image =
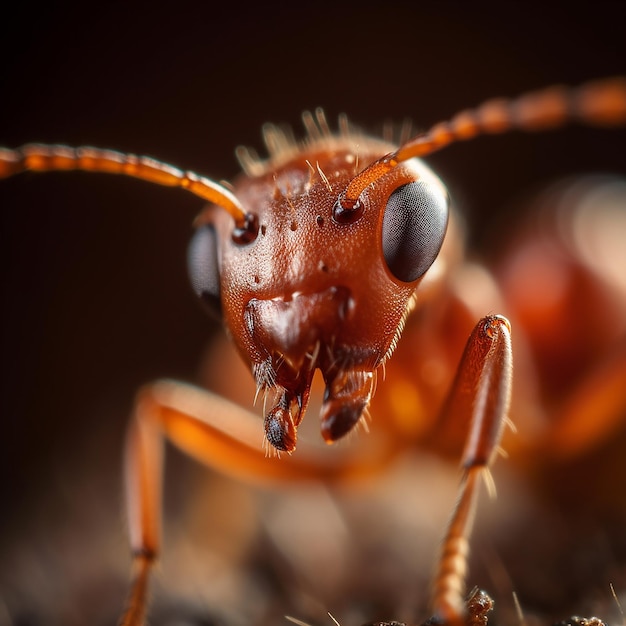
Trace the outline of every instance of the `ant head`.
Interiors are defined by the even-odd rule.
[[[274,393],[272,407],[265,417],[266,438],[276,449],[290,452],[295,448],[297,428],[305,412],[315,369],[321,370],[326,386],[321,416],[322,435],[330,443],[348,433],[363,415],[373,392],[376,370],[394,350],[420,279],[434,261],[442,245],[448,218],[447,195],[441,182],[416,158],[373,177],[348,211],[340,204],[353,180],[371,168],[390,147],[379,141],[348,133],[344,136],[327,135],[284,156],[291,143],[265,164],[256,163],[260,171],[244,175],[234,184],[234,194],[255,225],[254,235],[244,240],[233,236],[233,223],[226,212],[211,206],[200,216],[190,250],[190,269],[195,290],[215,314],[220,315],[243,356],[250,363],[260,391]],[[360,163],[371,163],[364,171]]]

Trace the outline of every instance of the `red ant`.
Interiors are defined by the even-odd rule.
[[[266,451],[258,445],[258,422],[249,412],[215,394],[172,381],[158,381],[140,390],[128,432],[126,454],[126,487],[135,575],[122,624],[132,626],[145,623],[149,576],[159,554],[163,437],[205,464],[245,478],[338,480],[375,472],[419,438],[464,437],[463,476],[434,579],[432,609],[436,620],[459,624],[466,618],[464,599],[469,540],[479,484],[488,477],[509,413],[512,373],[511,323],[502,315],[488,315],[475,324],[458,367],[439,355],[448,372],[457,372],[449,392],[449,375],[441,379],[424,374],[434,353],[454,344],[455,327],[464,328],[471,311],[466,296],[451,277],[463,270],[445,186],[419,159],[461,139],[516,130],[542,131],[577,120],[590,125],[608,126],[626,123],[626,79],[615,78],[572,89],[555,87],[510,100],[494,100],[458,115],[397,147],[354,131],[342,117],[338,134],[331,132],[321,110],[303,117],[309,136],[302,144],[272,125],[264,133],[270,157],[264,162],[244,149],[238,153],[243,172],[231,188],[151,159],[94,148],[36,145],[0,150],[0,178],[24,171],[81,170],[121,174],[163,185],[180,187],[209,202],[197,219],[188,257],[193,288],[211,314],[220,319],[250,370],[268,408],[264,420]],[[341,454],[330,461],[315,449],[296,452],[297,432],[308,406],[314,373],[320,370],[325,386],[320,413],[322,438],[328,443],[336,442],[366,420],[379,373],[410,379],[421,400],[422,410],[409,415],[421,427],[407,430],[404,420],[388,411],[402,399],[381,391],[388,410],[372,407],[373,421],[384,434],[366,454]],[[583,393],[564,401],[563,416],[547,436],[564,448],[582,445],[582,438],[603,436],[624,406],[623,388],[626,359],[623,354],[608,367],[603,366],[588,379]],[[404,340],[411,349],[411,363],[390,358],[412,313],[421,318]],[[532,344],[542,336],[530,323],[522,328]],[[592,425],[585,417],[592,406],[596,413]]]

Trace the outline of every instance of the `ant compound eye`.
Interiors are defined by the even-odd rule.
[[[218,320],[222,317],[220,290],[220,278],[217,255],[217,237],[214,227],[210,224],[199,226],[194,234],[189,245],[187,258],[188,264],[188,270],[192,287],[194,291],[198,296],[211,316]]]
[[[441,186],[425,180],[420,180],[400,186],[389,197],[383,217],[382,234],[383,255],[389,269],[396,278],[404,282],[411,282],[421,277],[433,263],[441,248],[446,230],[448,218],[448,197]]]

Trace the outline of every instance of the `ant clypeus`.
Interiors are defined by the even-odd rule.
[[[419,159],[451,143],[487,133],[549,129],[574,120],[606,127],[626,123],[626,80],[619,78],[585,84],[578,89],[552,88],[511,100],[492,100],[395,147],[357,132],[341,117],[339,134],[331,132],[321,111],[303,116],[309,138],[300,145],[285,131],[269,125],[264,134],[270,157],[264,162],[244,149],[238,155],[244,172],[231,188],[148,158],[93,148],[35,145],[0,150],[0,178],[24,171],[82,170],[122,174],[164,185],[184,188],[210,203],[197,217],[188,259],[193,287],[206,306],[223,324],[252,373],[266,406],[264,424],[266,448],[259,446],[259,424],[247,411],[215,394],[165,379],[146,386],[138,393],[126,445],[126,490],[135,574],[122,624],[129,626],[144,624],[150,574],[160,550],[162,440],[164,436],[188,454],[231,475],[289,480],[306,479],[340,481],[377,471],[420,438],[440,448],[465,439],[459,496],[444,538],[432,593],[432,611],[437,621],[461,624],[468,611],[474,621],[481,619],[488,603],[474,595],[467,605],[464,600],[469,539],[479,484],[487,479],[509,414],[512,372],[511,323],[501,315],[491,314],[475,322],[487,279],[474,276],[468,291],[460,278],[470,271],[463,259],[445,187]],[[582,438],[604,436],[625,405],[621,391],[626,361],[623,352],[608,362],[595,355],[587,379],[569,395],[560,395],[559,418],[543,435],[565,449],[583,445]],[[325,385],[320,411],[322,438],[331,444],[365,421],[379,374],[387,373],[371,412],[375,432],[366,451],[341,451],[331,458],[312,445],[296,452],[297,431],[308,405],[314,374],[319,369]],[[526,337],[527,351],[540,360],[546,324],[554,323],[546,313],[539,325],[505,299],[506,313],[520,320],[519,333]],[[472,317],[473,328],[458,366],[458,338]],[[418,323],[411,323],[397,359],[390,359],[411,312]],[[587,271],[579,258],[555,268],[560,272]],[[624,328],[618,326],[604,338],[604,347],[623,338]],[[600,312],[597,325],[611,325],[613,311]],[[399,391],[399,379],[412,390],[409,397]]]

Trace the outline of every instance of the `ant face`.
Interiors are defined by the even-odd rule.
[[[372,396],[376,369],[390,356],[399,337],[418,282],[435,259],[442,244],[448,217],[447,195],[441,182],[415,158],[377,180],[361,194],[359,208],[340,218],[337,213],[338,198],[358,172],[358,161],[373,162],[384,153],[378,141],[356,148],[356,139],[347,137],[328,148],[298,153],[279,168],[257,177],[244,176],[235,184],[235,195],[259,225],[255,239],[242,244],[231,237],[232,223],[219,208],[205,212],[190,248],[190,270],[196,291],[215,310],[220,312],[241,353],[251,365],[259,391],[274,393],[273,405],[264,420],[267,439],[276,449],[291,452],[296,448],[296,430],[304,415],[315,370],[319,368],[327,385],[320,416],[322,435],[330,443],[347,434],[361,418]]]

